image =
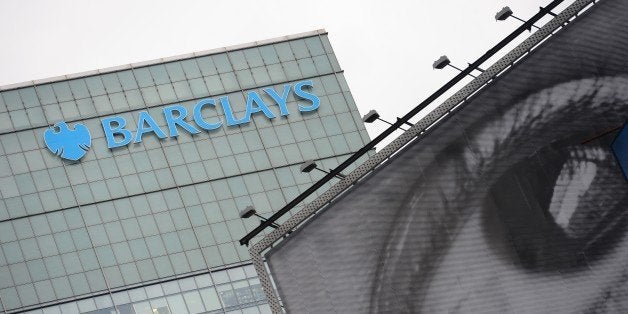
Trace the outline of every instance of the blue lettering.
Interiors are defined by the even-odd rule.
[[[247,123],[249,121],[246,116],[244,118],[240,119],[236,119],[234,116],[229,100],[227,96],[224,96],[219,98],[219,100],[222,106],[225,113],[225,117],[227,121],[227,125],[230,126]]]
[[[215,101],[212,99],[203,99],[196,104],[194,108],[194,120],[197,125],[201,128],[208,131],[217,129],[221,127],[222,123],[219,119],[217,123],[210,123],[205,121],[202,116],[201,112],[204,106],[208,105],[215,106]]]
[[[291,87],[291,85],[286,83],[283,87],[283,92],[281,96],[272,88],[267,88],[263,89],[268,95],[272,97],[275,102],[276,102],[280,109],[280,112],[282,116],[287,116],[289,113],[287,105],[287,101]]]
[[[188,123],[183,120],[187,115],[187,109],[180,105],[174,105],[163,108],[163,110],[171,137],[178,137],[178,131],[176,127],[178,125],[187,131],[192,134],[196,134],[200,133],[200,131]],[[178,116],[174,118],[174,112],[178,112]]]
[[[115,117],[105,118],[101,120],[101,123],[106,137],[108,148],[114,148],[128,145],[131,141],[132,135],[130,131],[125,129],[126,121],[123,117]],[[116,142],[114,134],[120,135],[124,138],[120,141]],[[113,127],[114,122],[117,126]]]
[[[134,143],[138,143],[142,142],[142,136],[147,133],[153,132],[161,139],[166,137],[165,133],[161,130],[150,114],[146,111],[141,111],[139,114],[138,124],[137,128],[137,132],[135,138]],[[144,127],[147,123],[148,127]]]
[[[247,123],[250,122],[251,115],[255,113],[262,112],[266,115],[267,118],[271,119],[276,118],[274,114],[267,106],[260,97],[258,93],[252,91],[247,94],[247,102],[246,113],[245,118]]]
[[[315,95],[310,93],[303,90],[303,87],[306,86],[313,87],[311,79],[306,81],[303,81],[295,84],[294,91],[297,96],[304,99],[310,100],[313,103],[309,106],[298,105],[299,111],[303,112],[307,112],[315,110],[319,107],[320,103],[320,99]]]

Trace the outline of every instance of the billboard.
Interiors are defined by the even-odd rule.
[[[264,255],[284,307],[289,312],[336,312],[343,313],[366,312],[628,312],[628,236],[626,232],[626,211],[628,207],[628,185],[612,146],[628,116],[628,1],[603,0],[572,21],[466,103],[365,178]]]

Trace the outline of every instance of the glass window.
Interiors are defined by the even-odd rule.
[[[233,307],[238,306],[238,301],[234,291],[233,290],[231,284],[225,284],[217,287],[218,292],[225,306],[225,308],[229,308]]]
[[[218,244],[232,241],[232,240],[227,227],[225,223],[223,222],[218,222],[220,223],[215,223],[210,226],[212,231],[213,237]]]
[[[233,283],[234,291],[238,300],[240,304],[245,304],[250,303],[255,301],[254,297],[250,288],[247,281],[241,281]]]
[[[49,276],[47,272],[44,264],[41,259],[38,259],[27,262],[27,268],[33,281],[38,281],[43,280],[49,278]],[[5,284],[11,284],[13,279],[9,278],[3,278],[2,282]],[[6,268],[2,271],[0,276],[8,275],[8,270],[7,272]]]
[[[304,41],[309,51],[312,56],[316,56],[325,54],[325,51],[321,41],[319,37],[318,36],[314,37],[305,38]]]
[[[322,55],[320,56],[316,56],[312,58],[313,61],[317,71],[320,74],[325,74],[333,72],[333,70],[329,60],[326,55]]]
[[[238,262],[239,258],[236,251],[233,243],[223,243],[225,244],[220,244],[218,247],[224,263],[228,264]]]
[[[305,43],[304,40],[296,40],[294,41],[290,41],[289,44],[294,54],[294,55],[297,59],[306,58],[310,56],[309,52]]]
[[[228,184],[234,197],[243,196],[248,194],[248,192],[244,183],[243,179],[240,177],[234,177],[232,178],[228,178],[227,181]]]
[[[136,267],[135,263],[128,263],[119,266],[120,271],[120,275],[121,275],[125,284],[127,285],[140,282],[141,280],[137,267]],[[129,310],[128,312],[120,311],[120,314],[135,314]]]
[[[344,137],[341,133],[340,135],[337,135],[329,137],[330,142],[332,146],[332,147],[336,154],[345,154],[350,152],[350,150]]]
[[[124,93],[120,92],[117,93],[109,94],[110,101],[115,112],[116,111],[117,112],[130,109],[125,98]]]
[[[303,76],[300,71],[298,65],[296,61],[288,61],[286,62],[282,62],[282,65],[285,73],[288,80],[296,80],[303,77]]]
[[[219,137],[216,137],[211,139],[212,144],[217,155],[217,156],[222,157],[226,156],[233,155],[231,148],[227,139],[227,137],[223,136]]]
[[[330,75],[326,76],[320,77],[321,80],[325,90],[327,94],[333,94],[341,92],[340,86],[334,75]]]
[[[158,234],[154,236],[148,237],[145,239],[150,255],[154,257],[157,256],[165,255],[166,251],[161,238]]]
[[[205,84],[205,83],[202,78],[196,78],[188,81],[192,95],[196,98],[204,97],[208,95],[209,95],[209,93]]]
[[[305,121],[306,126],[309,131],[310,136],[315,139],[318,138],[325,137],[326,133],[320,119],[316,118],[312,119],[309,119]]]
[[[6,104],[4,102],[2,95],[2,93],[0,93],[0,112],[5,112],[7,111]]]
[[[191,229],[180,230],[179,234],[184,250],[191,250],[199,247],[199,245],[196,239],[196,235],[195,235],[193,230]]]
[[[79,110],[80,115],[84,117],[93,116],[97,114],[94,104],[91,98],[86,98],[84,99],[80,99],[76,101],[78,110]]]
[[[264,128],[259,130],[259,135],[265,148],[269,148],[271,147],[278,146],[279,144],[278,136],[275,132],[274,128]]]
[[[218,73],[223,73],[230,72],[234,70],[228,58],[226,53],[224,53],[220,54],[212,55],[211,58],[218,71]]]
[[[144,67],[143,68],[139,68],[133,69],[134,76],[138,83],[140,88],[154,85],[153,79],[148,68]]]
[[[195,59],[186,59],[188,60],[184,60],[180,61],[180,64],[188,80],[201,77],[202,75]]]
[[[186,79],[183,69],[180,63],[181,62],[173,62],[165,64],[166,69],[169,76],[173,83],[174,82],[181,81]]]
[[[292,133],[291,129],[288,124],[283,124],[285,125],[280,125],[275,127],[276,134],[280,144],[284,145],[296,142],[295,141],[295,139]]]
[[[127,242],[119,242],[121,243],[116,243],[112,245],[112,249],[118,263],[127,263],[133,261],[133,256],[129,246]]]
[[[113,109],[107,95],[101,95],[103,96],[99,96],[93,97],[94,105],[98,113],[102,115],[105,114],[109,114],[113,112]]]
[[[317,74],[316,68],[312,59],[310,58],[303,58],[305,59],[301,59],[297,60],[299,68],[303,76],[307,77],[316,76]]]
[[[210,246],[215,244],[215,242],[214,237],[209,226],[205,225],[199,227],[195,229],[195,232],[199,240],[200,244],[201,247],[205,247]]]
[[[118,80],[121,85],[123,90],[127,90],[138,89],[138,86],[136,81],[132,70],[126,70],[124,71],[118,72],[116,73]],[[106,86],[109,83],[105,83]],[[109,87],[107,87],[107,90],[109,90]]]
[[[193,182],[199,182],[204,181],[209,179],[207,174],[204,169],[202,162],[198,162],[194,163],[187,164],[187,168],[191,176]]]
[[[256,85],[252,75],[251,71],[247,69],[243,70],[240,70],[235,72],[240,86],[244,89],[248,89],[253,87]]]
[[[236,76],[233,72],[226,72],[228,73],[224,73],[220,74],[220,78],[223,84],[224,88],[226,92],[230,92],[235,91],[240,89]]]
[[[191,292],[184,293],[183,296],[187,305],[190,314],[191,313],[200,313],[205,311],[205,306],[204,308],[203,302],[198,291],[189,291]]]
[[[265,45],[267,46],[263,46],[259,47],[259,51],[263,60],[266,65],[276,64],[279,63],[279,58],[277,53],[275,50],[273,45]]]
[[[225,92],[225,90],[221,81],[220,76],[216,75],[212,75],[212,76],[205,77],[206,86],[208,91],[210,95],[216,95],[221,94]]]
[[[165,67],[162,63],[157,65],[149,66],[148,68],[154,81],[156,85],[167,84],[171,82]]]
[[[281,43],[279,43],[274,45],[275,50],[278,56],[280,61],[284,62],[293,60],[295,59],[291,49],[289,43],[285,42]]]
[[[223,157],[219,158],[219,162],[226,176],[236,175],[240,173],[241,173],[234,159],[230,156],[226,157]]]
[[[204,56],[206,57],[197,58],[196,61],[199,68],[203,76],[209,76],[218,74],[218,72],[215,65],[214,66],[214,62],[210,56]]]
[[[28,284],[20,286],[17,287],[18,295],[19,295],[21,300],[24,305],[32,305],[37,303],[38,299],[33,285],[31,284]]]
[[[39,97],[40,101],[42,105],[57,103],[57,101],[51,86],[50,84],[45,84],[47,85],[40,85],[35,87],[37,93]],[[11,110],[17,109],[17,107],[13,107],[11,106],[16,106],[14,102],[12,103],[7,101],[5,96],[5,102],[7,106],[8,109]],[[7,94],[5,93],[3,96]],[[21,108],[21,103],[20,106]]]
[[[100,76],[93,76],[85,78],[85,81],[91,96],[95,96],[104,95],[106,92],[103,84],[101,80]]]
[[[243,50],[244,55],[246,58],[247,62],[250,67],[259,67],[264,65],[264,62],[261,55],[259,49],[256,47],[255,47]]]
[[[6,91],[2,93],[2,97],[4,98],[4,102],[5,102],[8,109],[9,110],[15,110],[24,108],[21,98],[17,90],[9,90],[11,91]]]
[[[287,163],[293,164],[296,163],[301,163],[304,159],[300,153],[300,152],[297,145],[295,144],[287,144],[289,145],[282,146],[284,154],[286,157]]]
[[[256,169],[260,170],[267,169],[271,166],[267,155],[264,150],[259,150],[251,153],[251,156],[255,165]]]
[[[187,309],[185,302],[182,296],[178,294],[176,295],[172,295],[167,297],[167,299],[171,313],[193,313]]]
[[[325,157],[333,155],[333,151],[330,143],[328,139],[326,138],[320,138],[314,140],[314,146],[315,146],[318,153],[320,157]]]
[[[199,291],[204,304],[207,311],[209,311],[221,309],[221,304],[215,289],[213,287],[209,287],[209,288],[202,289]]]
[[[161,257],[154,258],[154,264],[158,274],[161,277],[170,276],[175,274],[174,270],[168,257],[166,256],[159,256]]]
[[[229,58],[235,71],[249,68],[249,65],[248,65],[243,52],[241,51],[232,51],[228,53]]]
[[[268,156],[273,167],[280,167],[285,165],[288,161],[285,156],[281,147],[270,147],[272,148],[267,148],[266,151],[268,152]]]
[[[176,94],[176,97],[181,100],[185,99],[189,99],[193,97],[192,91],[191,91],[190,87],[186,81],[180,81],[182,82],[177,82],[173,83],[174,90]]]
[[[30,88],[23,88],[19,90],[18,91],[21,97],[23,103],[26,108],[38,107],[41,105],[38,98],[34,88],[32,87],[28,87]]]
[[[156,88],[154,86],[150,86],[150,87],[141,88],[141,93],[144,99],[144,102],[149,106],[161,104],[161,100],[158,93]]]
[[[154,215],[154,217],[160,232],[162,233],[175,231],[175,228],[174,223],[171,218],[171,217],[168,212],[162,212]]]
[[[36,107],[34,108],[30,108],[26,110],[26,113],[30,121],[32,126],[38,126],[45,125],[46,123],[44,112],[41,107]],[[0,123],[2,123],[1,120]]]
[[[253,77],[253,78],[257,85],[269,85],[272,83],[269,75],[265,67],[261,66],[263,67],[259,67],[253,68],[251,70]]]
[[[146,245],[145,239],[135,239],[137,240],[132,240],[127,243],[129,243],[129,247],[135,259],[136,260],[140,260],[148,258],[150,256],[147,244]]]
[[[165,84],[163,85],[158,85],[157,88],[160,97],[163,102],[168,103],[176,102],[177,100],[177,95],[176,95],[172,84]]]
[[[105,229],[109,238],[110,243],[115,243],[120,242],[125,240],[124,234],[122,228],[122,227],[119,221],[115,221],[106,224]]]
[[[30,126],[30,122],[27,115],[26,116],[26,111],[22,109],[23,110],[20,110],[10,111],[9,114],[15,128],[18,129],[24,128]]]
[[[61,257],[67,274],[71,274],[81,272],[83,271],[80,262],[78,255],[74,252],[68,252],[70,253],[63,254]]]
[[[116,73],[108,73],[106,74],[100,75],[106,90],[109,94],[118,92],[122,92],[122,88],[117,76]]]
[[[87,87],[86,83],[84,79],[77,79],[75,80],[70,80],[69,83],[70,88],[72,92],[72,93],[76,99],[80,99],[90,97],[89,91]]]
[[[179,238],[176,232],[172,232],[170,233],[162,234],[162,238],[165,245],[165,247],[169,255],[170,254],[177,253],[182,251],[183,247]]]

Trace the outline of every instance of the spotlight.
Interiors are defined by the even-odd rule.
[[[317,167],[317,165],[314,160],[306,160],[300,167],[301,172],[306,173],[308,173],[315,169],[316,169],[327,174],[330,174],[330,172]],[[342,179],[346,177],[346,176],[340,173],[339,173],[334,176],[340,179]]]

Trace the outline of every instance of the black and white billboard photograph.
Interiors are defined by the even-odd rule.
[[[628,117],[628,5],[625,1],[601,0],[550,35],[497,77],[490,77],[484,86],[459,105],[443,113],[437,122],[423,130],[416,130],[415,137],[370,172],[361,177],[264,254],[280,301],[287,312],[336,313],[625,313],[628,309],[628,236],[626,232],[628,201],[628,185],[620,164],[627,157],[612,148]]]
[[[117,314],[448,313],[628,313],[628,0],[457,0],[425,1],[321,0],[313,2],[241,0],[91,0],[1,0],[0,5],[0,233],[0,314]]]

